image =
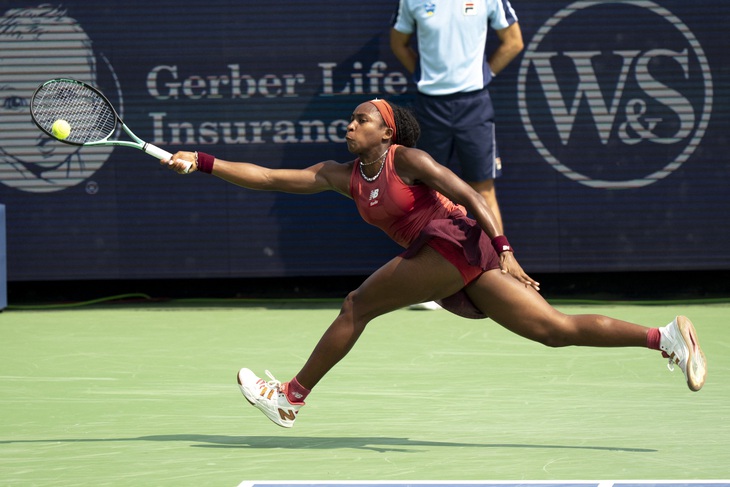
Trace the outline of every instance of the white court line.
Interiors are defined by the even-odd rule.
[[[433,487],[467,486],[478,487],[523,486],[558,487],[628,487],[636,485],[651,485],[655,487],[701,487],[730,487],[730,480],[638,480],[584,481],[441,481],[243,481],[237,487],[282,487],[289,486],[304,487],[332,486],[343,487],[356,486],[360,487],[369,486],[418,487],[422,486]]]
[[[107,377],[40,377],[18,376],[0,376],[0,381],[4,380],[13,381],[42,382],[65,382],[88,381],[117,381],[120,379]]]

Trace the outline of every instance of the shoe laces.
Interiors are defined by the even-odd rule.
[[[685,347],[684,342],[675,319],[675,321],[666,327],[667,333],[666,337],[669,345],[665,349],[669,351],[662,350],[663,357],[668,359],[667,367],[672,373],[675,368],[675,364],[680,366],[680,363],[687,354]]]
[[[676,353],[673,352],[671,355],[666,353],[662,351],[662,353],[663,357],[668,359],[667,367],[669,371],[673,372],[675,367],[674,366],[675,364],[679,364],[679,357],[678,359]]]
[[[270,381],[266,382],[267,386],[272,389],[279,390],[281,390],[282,383],[274,377],[274,376],[269,370],[265,370],[266,375],[271,379]]]

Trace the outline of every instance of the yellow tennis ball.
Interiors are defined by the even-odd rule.
[[[52,132],[55,137],[61,140],[66,139],[70,134],[71,130],[71,126],[67,121],[62,119],[58,119],[53,123],[52,128]]]

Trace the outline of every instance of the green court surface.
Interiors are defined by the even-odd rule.
[[[70,309],[6,310],[0,316],[0,486],[235,486],[251,480],[441,480],[722,479],[730,477],[730,304],[556,304],[568,313],[600,313],[653,326],[665,325],[678,313],[693,318],[709,363],[709,379],[700,393],[689,392],[680,370],[670,373],[659,353],[643,349],[547,348],[511,334],[489,320],[469,321],[442,311],[400,310],[373,321],[355,348],[315,389],[291,431],[275,426],[243,399],[234,377],[243,365],[263,376],[268,368],[283,382],[295,374],[339,308],[337,302],[173,302],[165,304],[113,304]]]

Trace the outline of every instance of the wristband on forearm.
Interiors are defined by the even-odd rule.
[[[514,252],[514,250],[507,239],[504,235],[500,235],[491,239],[491,243],[493,247],[497,254],[501,254],[505,252]]]
[[[202,152],[195,152],[195,161],[198,171],[209,174],[212,174],[215,157],[212,155]]]

